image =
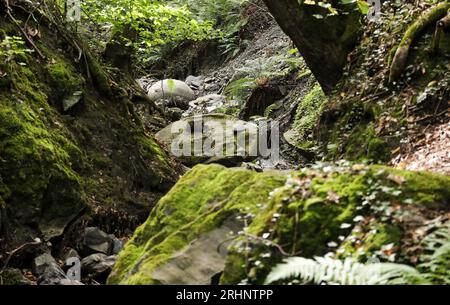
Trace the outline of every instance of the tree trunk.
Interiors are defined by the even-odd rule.
[[[347,61],[347,56],[353,49],[357,41],[360,31],[360,23],[361,13],[355,6],[351,5],[340,6],[337,4],[333,6],[346,11],[349,14],[341,14],[317,19],[317,15],[326,16],[328,12],[326,9],[316,5],[308,5],[298,0],[264,0],[269,10],[285,33],[291,38],[304,58],[308,66],[320,84],[326,94],[330,94],[333,88],[341,77],[343,68]]]

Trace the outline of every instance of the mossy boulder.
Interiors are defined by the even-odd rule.
[[[228,169],[219,165],[199,165],[183,176],[173,189],[163,198],[121,253],[109,279],[109,284],[200,284],[219,276],[221,284],[252,283],[262,283],[270,269],[287,256],[298,255],[310,257],[323,255],[347,244],[347,250],[340,251],[340,255],[353,255],[355,247],[340,237],[349,235],[358,223],[372,217],[384,222],[377,233],[362,242],[367,244],[368,250],[374,253],[387,243],[397,243],[406,235],[393,218],[383,218],[384,208],[398,206],[413,210],[416,206],[429,211],[449,208],[450,196],[450,178],[433,174],[402,171],[380,166],[343,163],[337,164],[323,164],[297,172],[268,172],[260,173],[234,168]],[[198,256],[204,261],[213,261],[215,267],[210,269],[200,262]],[[201,278],[189,276],[195,272],[202,274]],[[226,234],[224,228],[233,228],[232,233]]]
[[[236,119],[235,117],[222,114],[208,114],[188,117],[173,123],[158,132],[155,136],[160,142],[170,147],[170,152],[186,165],[191,166],[201,163],[219,163],[225,165],[235,165],[245,161],[251,161],[257,158],[258,154],[258,127],[256,124]]]
[[[284,175],[276,172],[258,173],[241,169],[228,169],[219,165],[198,165],[186,174],[166,196],[162,198],[157,207],[153,210],[146,223],[137,229],[133,238],[122,252],[112,274],[109,279],[109,283],[138,284],[146,284],[159,283],[154,277],[154,272],[170,262],[179,252],[184,250],[197,239],[203,239],[205,235],[227,223],[234,223],[226,225],[236,228],[244,226],[244,221],[234,218],[245,213],[257,213],[266,202],[270,192],[274,189],[284,185],[286,179]],[[224,234],[205,252],[212,255],[217,254],[217,246],[231,237]],[[222,270],[213,270],[209,277]]]

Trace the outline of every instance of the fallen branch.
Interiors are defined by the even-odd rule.
[[[0,274],[2,274],[6,269],[8,265],[11,258],[17,253],[21,251],[27,247],[29,246],[38,245],[39,245],[43,242],[40,240],[34,240],[36,241],[26,243],[17,248],[12,251],[11,251],[4,264],[1,270],[0,269]]]

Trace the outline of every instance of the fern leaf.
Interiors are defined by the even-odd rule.
[[[366,265],[356,262],[349,258],[343,261],[334,259],[327,257],[317,257],[314,259],[309,259],[298,257],[292,257],[285,260],[283,264],[277,265],[268,276],[265,283],[267,284],[289,279],[297,278],[306,283],[312,283],[319,284],[324,283],[346,285],[368,285],[391,284],[429,284],[430,282],[418,271],[414,268],[406,265],[386,263],[370,264]]]

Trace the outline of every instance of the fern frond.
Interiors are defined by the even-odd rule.
[[[421,256],[420,259],[424,262],[417,267],[424,273],[425,277],[434,283],[443,284],[450,284],[450,222],[444,225],[444,226],[426,237],[422,243],[427,253]]]
[[[285,260],[285,262],[276,266],[268,276],[265,283],[267,284],[289,279],[297,278],[306,283],[312,283],[319,284],[324,283],[346,285],[368,285],[391,284],[429,284],[429,281],[414,268],[406,265],[386,263],[370,264],[366,265],[356,262],[349,258],[343,261],[334,259],[327,257],[317,257],[314,259],[308,259],[300,257],[292,257]]]

